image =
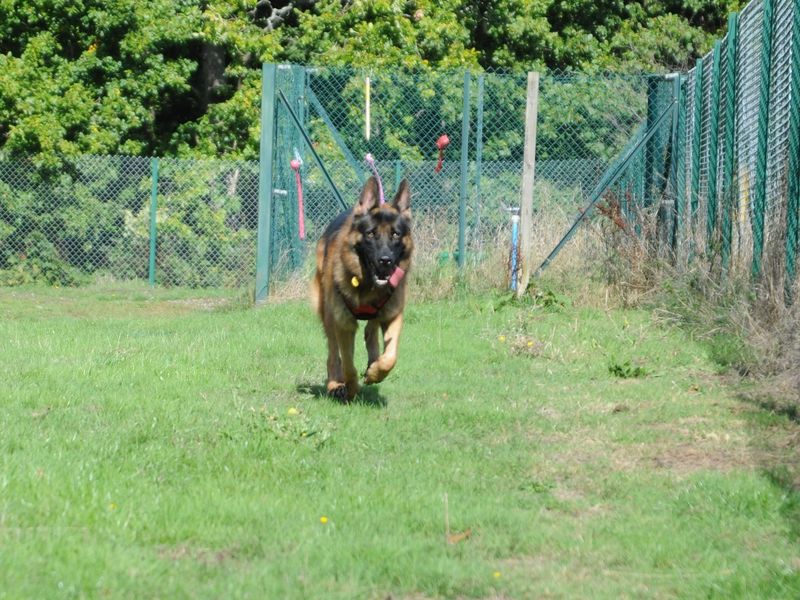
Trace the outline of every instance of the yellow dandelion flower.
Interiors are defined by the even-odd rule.
[[[287,412],[288,415],[295,415],[299,414],[299,413],[298,409],[294,407],[290,407]]]
[[[320,519],[319,518],[321,524],[325,524],[328,523],[328,518],[325,516],[321,516]]]
[[[502,343],[503,342],[505,342],[506,338],[504,335],[500,335],[499,337],[498,335],[498,341]]]
[[[499,578],[501,577],[501,573],[498,571],[494,571],[493,576],[495,578]]]

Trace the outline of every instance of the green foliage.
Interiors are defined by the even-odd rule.
[[[708,342],[709,354],[711,359],[725,369],[733,369],[738,371],[743,374],[747,374],[757,361],[756,353],[739,334],[731,332],[715,333]]]
[[[546,309],[559,310],[564,308],[570,305],[570,300],[565,296],[546,287],[542,287],[529,284],[529,288],[527,292],[533,300],[534,304],[542,307]]]
[[[648,370],[641,366],[633,365],[629,359],[621,362],[613,359],[608,366],[608,370],[610,374],[616,377],[625,379],[645,377],[649,374]]]
[[[73,267],[67,264],[61,259],[52,243],[40,232],[33,231],[24,240],[24,250],[18,254],[7,257],[5,261],[5,267],[0,270],[0,285],[9,286],[16,286],[34,283],[42,283],[55,286],[76,285],[85,281],[85,276]]]
[[[459,0],[433,1],[425,0],[409,3],[392,0],[370,0],[343,4],[338,0],[322,0],[298,15],[299,26],[295,31],[287,32],[288,39],[287,58],[295,62],[315,64],[321,62],[328,65],[351,65],[361,67],[401,66],[414,68],[433,66],[443,67],[477,65],[479,53],[478,49],[470,47],[470,34],[460,16],[462,4]]]
[[[724,27],[726,13],[739,7],[737,0],[657,2],[522,0],[487,1],[377,0],[300,2],[291,10],[276,3],[245,4],[235,0],[182,1],[90,0],[10,0],[0,3],[0,147],[14,154],[35,156],[37,163],[57,167],[57,156],[85,153],[177,154],[181,156],[227,156],[250,159],[257,156],[260,68],[262,61],[287,61],[377,69],[390,65],[427,70],[464,66],[521,70],[548,68],[590,71],[675,70],[709,48],[713,36]]]
[[[620,0],[502,0],[498,2],[482,0],[470,4],[474,9],[467,13],[476,46],[482,50],[481,63],[485,66],[532,69],[550,68],[591,71],[611,69],[620,72],[635,70],[656,71],[672,71],[688,64],[689,60],[708,50],[711,36],[724,29],[726,15],[741,4],[736,0],[718,2],[689,0],[644,2],[624,2]]]

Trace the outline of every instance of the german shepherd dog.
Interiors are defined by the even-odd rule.
[[[354,342],[359,320],[366,320],[365,335],[368,363],[364,378],[364,384],[378,383],[386,377],[396,364],[406,296],[406,275],[409,271],[413,247],[411,232],[410,190],[406,180],[402,181],[392,202],[380,203],[378,182],[371,176],[362,189],[358,202],[353,209],[342,213],[331,222],[316,246],[316,271],[312,284],[312,301],[323,325],[328,345],[327,372],[327,392],[334,397],[346,401],[353,400],[359,389],[359,378],[354,363]],[[379,345],[379,329],[383,335],[384,349],[381,355]]]

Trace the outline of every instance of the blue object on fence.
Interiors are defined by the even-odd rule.
[[[511,271],[511,290],[515,292],[517,291],[518,283],[518,268],[519,246],[519,233],[520,211],[518,207],[510,208],[512,215],[512,232],[511,255],[510,259]]]

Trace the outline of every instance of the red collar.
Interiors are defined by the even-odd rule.
[[[340,293],[344,302],[348,309],[355,318],[359,320],[370,320],[376,317],[378,313],[389,300],[405,275],[405,271],[398,266],[393,272],[388,281],[389,293],[379,301],[374,303],[358,305],[354,307],[348,301],[344,294]]]

